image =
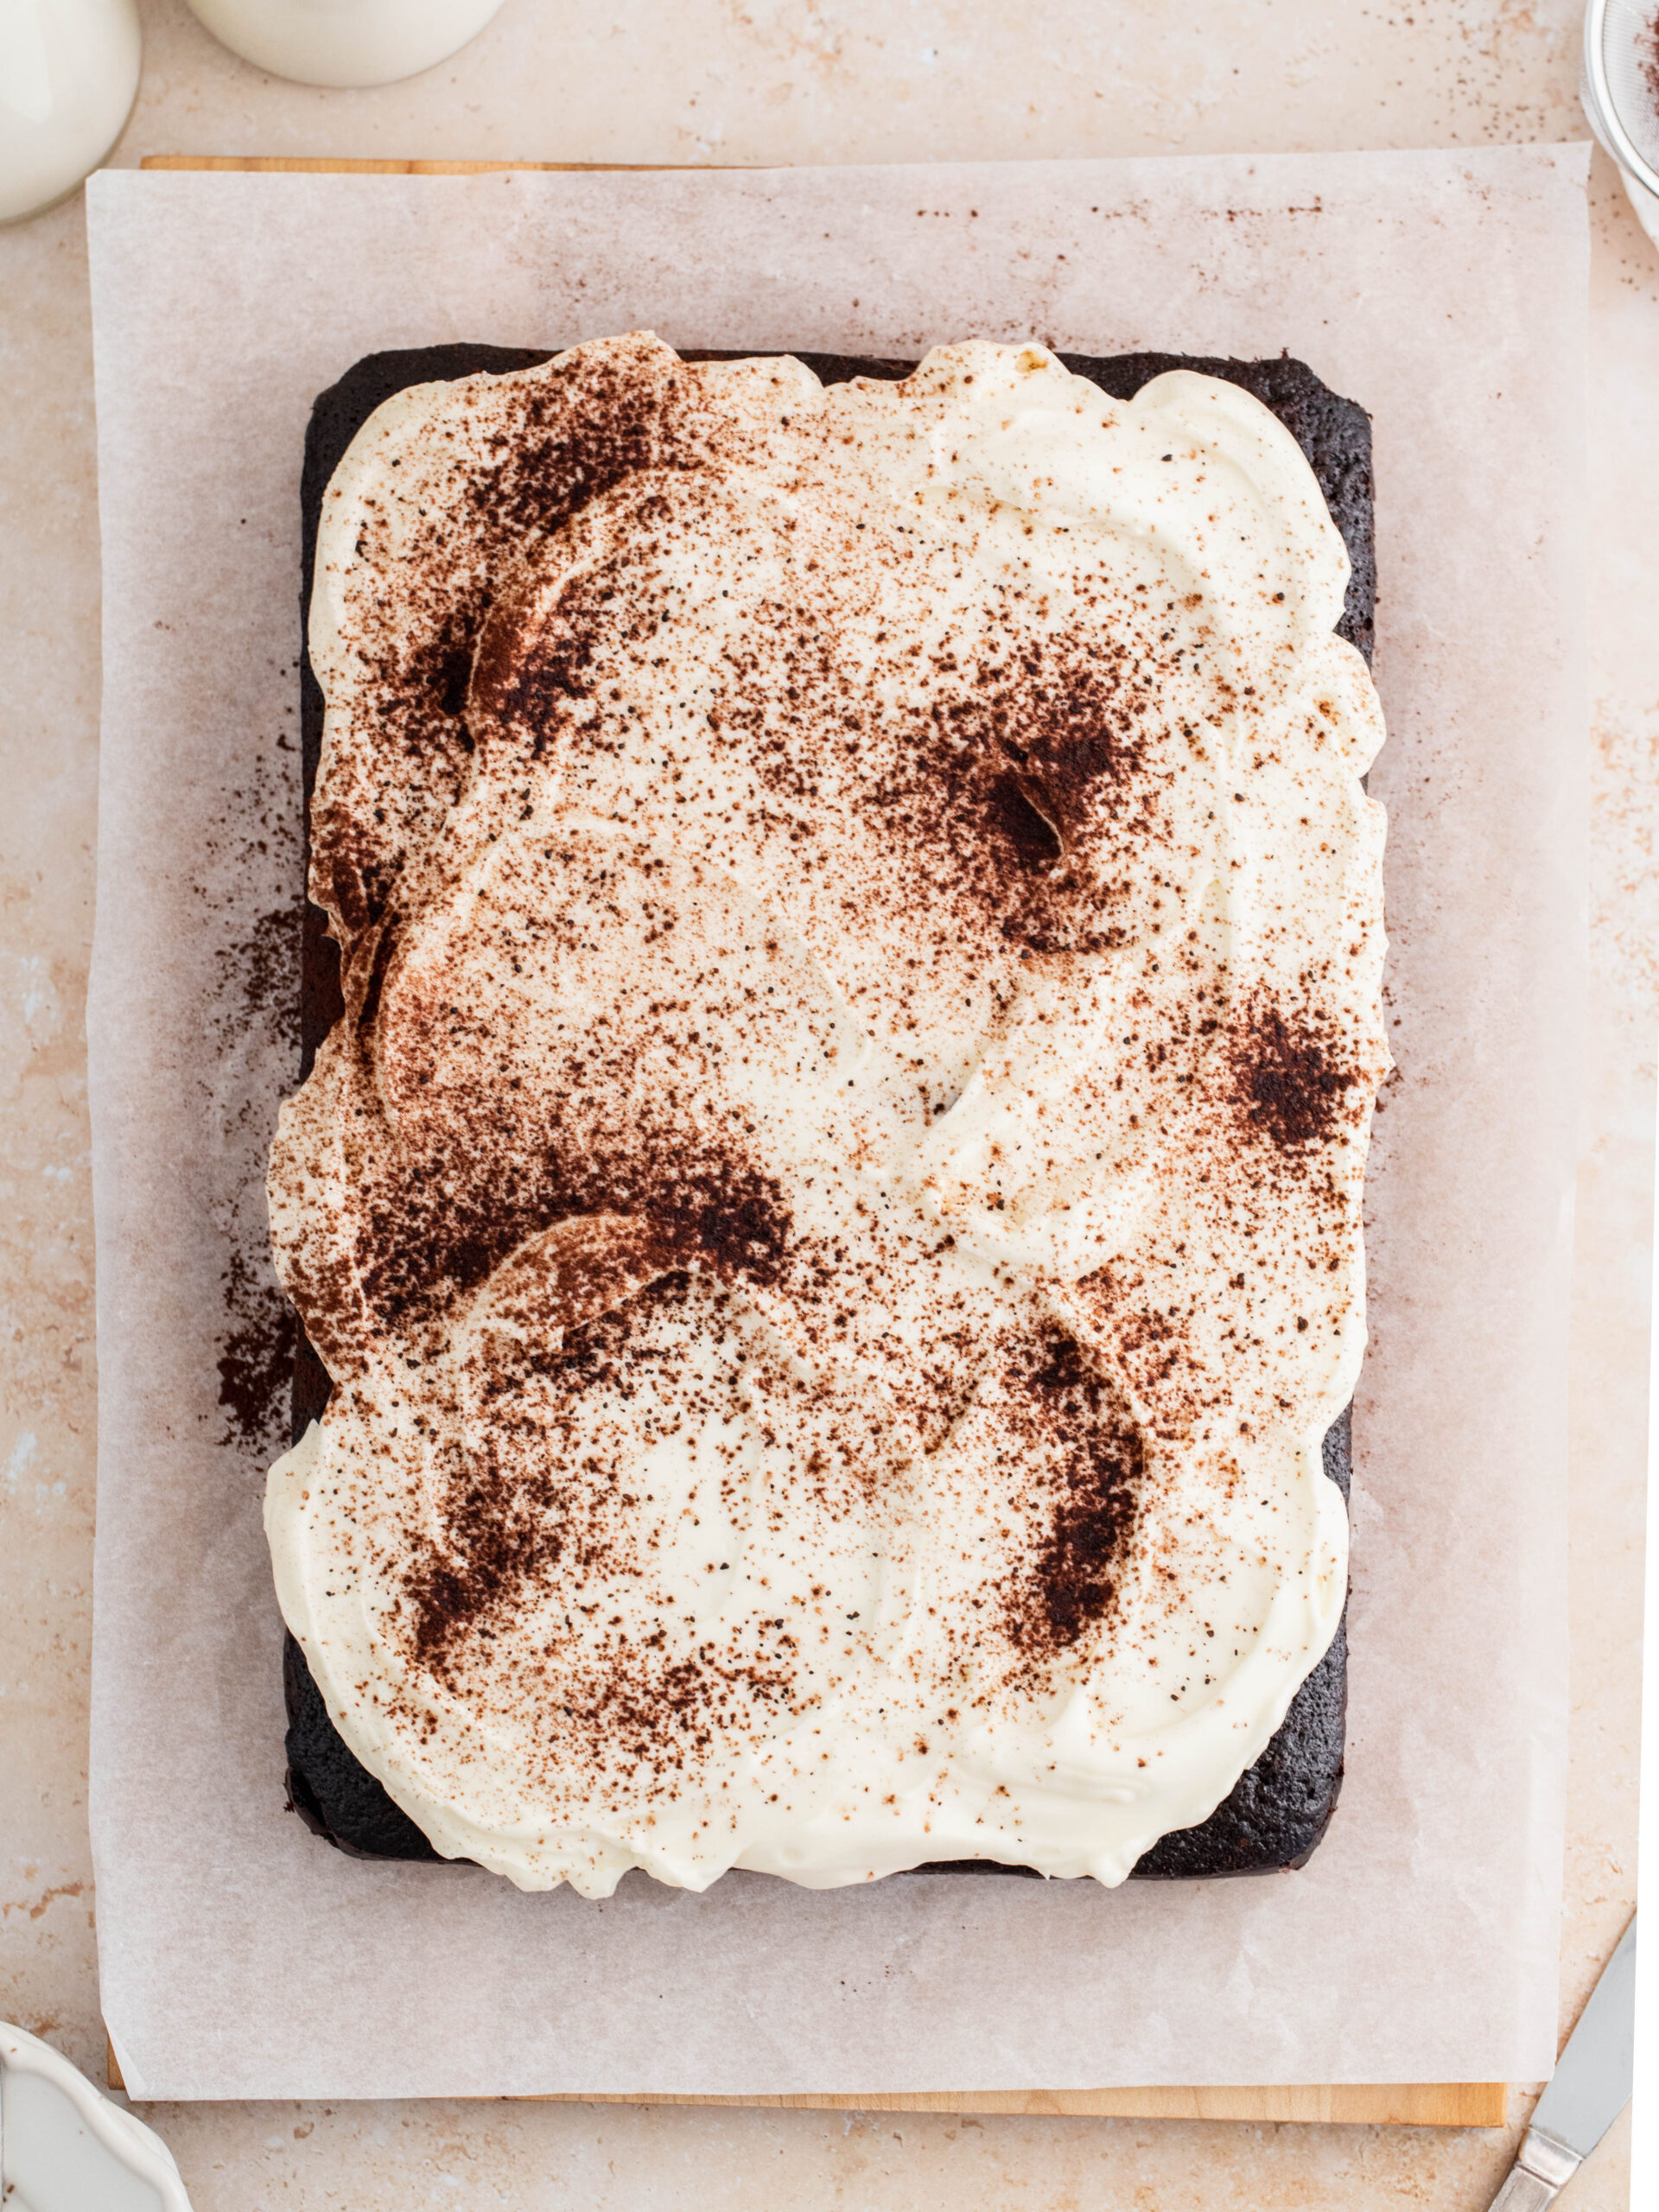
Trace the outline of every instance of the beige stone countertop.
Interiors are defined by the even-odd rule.
[[[146,48],[140,95],[113,162],[162,152],[754,164],[1479,144],[1586,136],[1576,96],[1580,10],[1568,0],[1224,0],[1181,10],[1131,0],[512,0],[470,48],[419,79],[372,92],[320,92],[267,79],[217,47],[178,0],[140,0]],[[86,1800],[96,1391],[83,1009],[92,923],[99,687],[99,563],[90,316],[80,195],[0,235],[0,2014],[51,2040],[101,2082],[104,2055]],[[1537,2085],[1516,2088],[1506,2131],[490,2103],[219,2104],[145,2107],[176,2155],[199,2212],[400,2212],[421,2203],[615,2212],[850,2205],[865,2211],[1268,2212],[1268,2208],[1484,2208],[1509,2159]],[[1592,188],[1592,968],[1574,1317],[1572,1731],[1561,2019],[1569,2027],[1633,1905],[1659,904],[1653,868],[1659,715],[1659,260],[1599,154]],[[1629,2199],[1628,2115],[1560,2200],[1564,2212],[1622,2212]]]

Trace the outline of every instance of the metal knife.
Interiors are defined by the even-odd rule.
[[[1513,2167],[1491,2207],[1491,2212],[1544,2212],[1597,2145],[1629,2100],[1632,2091],[1637,1922],[1635,1914],[1595,1986],[1537,2106]]]

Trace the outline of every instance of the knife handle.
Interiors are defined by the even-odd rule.
[[[1511,2171],[1490,2208],[1490,2212],[1545,2212],[1582,2163],[1579,2155],[1551,2136],[1530,2128],[1525,2136]]]

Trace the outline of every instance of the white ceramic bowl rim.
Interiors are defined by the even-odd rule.
[[[175,2162],[163,2143],[137,2119],[105,2098],[67,2057],[44,2041],[13,2025],[0,2023],[0,2072],[31,2073],[48,2080],[69,2099],[79,2118],[106,2151],[138,2178],[150,2184],[159,2194],[162,2212],[192,2212]]]
[[[1605,47],[1605,29],[1608,0],[1589,0],[1585,17],[1583,57],[1585,80],[1591,97],[1590,121],[1612,158],[1650,193],[1659,197],[1659,172],[1645,159],[1632,141],[1619,116],[1608,80]]]

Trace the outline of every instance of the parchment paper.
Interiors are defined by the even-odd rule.
[[[191,2097],[625,2091],[755,2093],[1539,2077],[1553,2065],[1565,1736],[1564,1510],[1567,1310],[1585,874],[1583,397],[1586,149],[685,174],[421,179],[104,174],[90,188],[105,575],[104,744],[91,1047],[101,1383],[92,1800],[105,2011],[132,2094]],[[365,351],[457,339],[552,346],[643,325],[682,345],[902,353],[971,334],[1076,349],[1297,354],[1374,413],[1381,585],[1377,673],[1392,732],[1372,786],[1389,806],[1390,1030],[1399,1062],[1373,1154],[1372,1345],[1357,1407],[1349,1773],[1333,1828],[1306,1872],[1255,1880],[1124,1887],[931,1875],[827,1894],[734,1874],[699,1899],[630,1875],[612,1903],[518,1892],[474,1869],[361,1864],[329,1851],[283,1808],[278,1623],[260,1524],[275,1303],[264,1248],[263,1164],[276,1100],[294,1079],[292,905],[297,894],[297,470],[310,399]]]

